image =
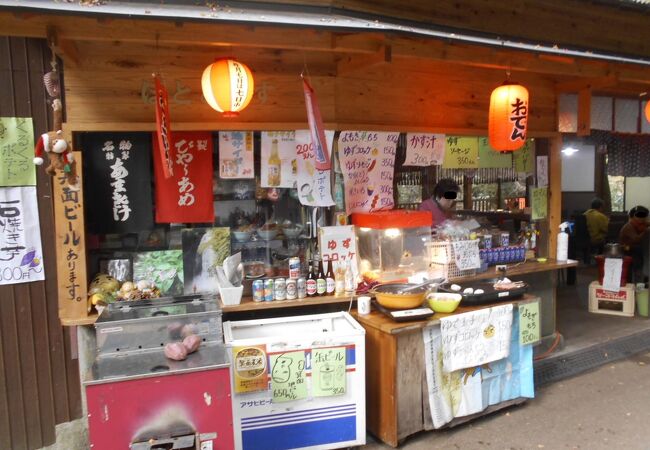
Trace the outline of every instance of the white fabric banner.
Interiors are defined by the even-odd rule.
[[[331,184],[330,182],[331,170],[320,170],[316,168],[316,163],[310,130],[297,130],[295,133],[295,147],[294,154],[296,155],[297,167],[297,186],[300,203],[306,206],[315,206],[326,207],[334,205],[331,192]],[[334,131],[325,130],[325,134],[327,143],[327,151],[331,154],[333,142]]]
[[[508,357],[510,348],[510,339],[513,316],[513,304],[507,304],[475,311],[440,318],[442,341],[444,370],[448,372],[480,365]]]
[[[13,284],[43,280],[45,277],[42,252],[36,190],[35,185],[25,187],[14,187],[0,188],[0,285]]]

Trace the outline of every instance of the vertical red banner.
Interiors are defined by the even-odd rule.
[[[162,82],[159,75],[154,74],[155,88],[155,102],[156,124],[157,125],[155,142],[157,142],[158,152],[163,162],[162,169],[165,178],[170,178],[173,174],[173,161],[171,155],[171,133],[168,94],[166,88]]]
[[[171,134],[171,156],[173,163],[173,176],[169,178],[164,178],[163,161],[159,152],[154,152],[155,189],[156,193],[156,223],[214,223],[213,193],[212,189],[213,169],[213,149],[211,133],[207,132],[176,132]]]
[[[329,170],[331,167],[331,163],[325,135],[325,131],[316,94],[314,90],[306,79],[303,77],[303,88],[310,132],[311,134],[311,140],[313,144],[315,157],[315,165],[318,170]]]

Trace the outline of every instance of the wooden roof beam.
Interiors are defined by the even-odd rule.
[[[556,84],[555,89],[557,93],[562,93],[577,92],[585,90],[593,91],[617,86],[619,82],[617,77],[611,75],[609,76],[594,78],[589,78],[573,80]]]
[[[382,64],[392,62],[392,52],[390,46],[383,46],[380,50],[373,54],[353,55],[349,55],[338,61],[337,66],[337,75],[339,76],[346,75],[353,72],[370,68]]]
[[[59,37],[59,34],[55,27],[49,26],[46,31],[48,43],[52,46],[56,54],[69,66],[77,67],[80,65],[81,57],[76,45],[73,41]]]

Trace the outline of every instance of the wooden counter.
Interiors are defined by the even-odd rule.
[[[506,276],[509,278],[516,278],[520,276],[542,272],[554,271],[577,266],[578,262],[574,260],[569,260],[564,262],[560,262],[554,259],[550,259],[545,262],[529,261],[506,265]],[[472,280],[476,280],[493,278],[500,275],[496,270],[494,266],[490,266],[486,272],[477,274],[473,276],[455,278],[451,281],[462,282]]]

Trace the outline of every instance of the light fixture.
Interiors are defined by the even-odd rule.
[[[488,131],[490,146],[497,151],[513,151],[522,148],[526,142],[529,101],[528,91],[524,86],[506,81],[503,85],[499,86],[492,92],[490,101]]]
[[[203,72],[201,83],[203,95],[208,104],[215,110],[223,113],[224,117],[235,117],[248,105],[252,98],[254,90],[254,82],[252,74],[249,68],[244,64],[233,59],[227,58],[217,60],[217,61],[207,67]]]
[[[570,156],[579,151],[577,148],[569,146],[561,150],[561,152],[567,156]]]

